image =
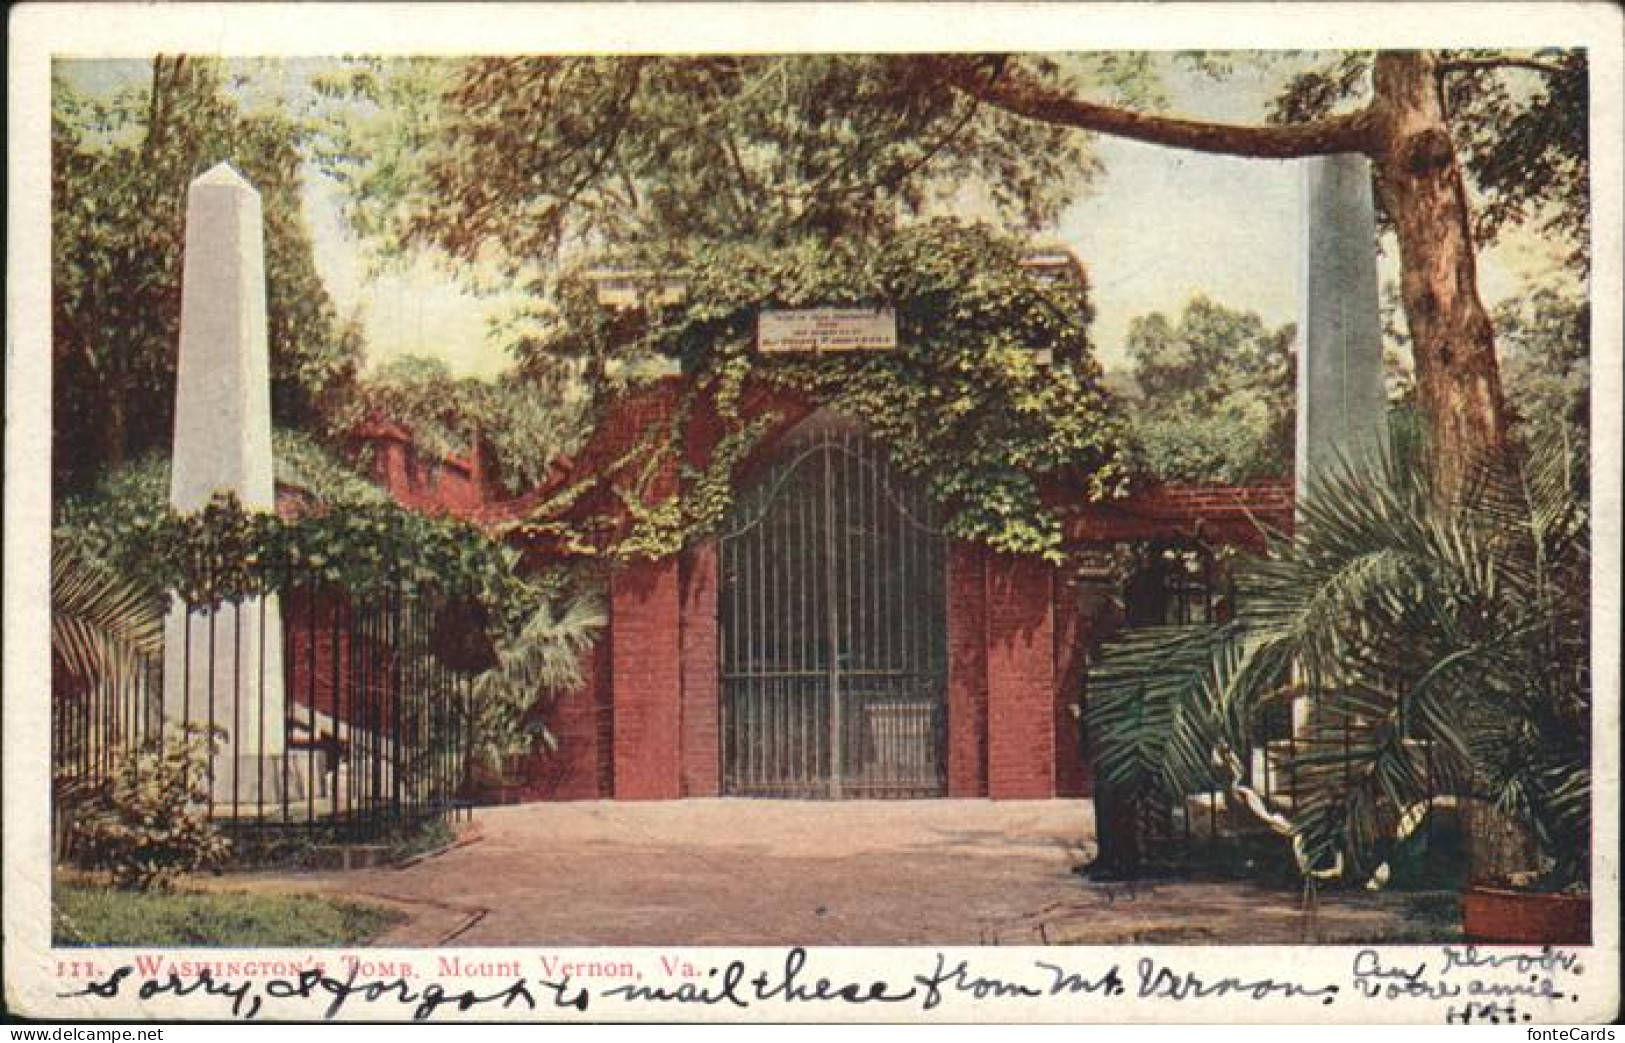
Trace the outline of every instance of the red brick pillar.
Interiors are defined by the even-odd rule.
[[[531,754],[525,767],[525,799],[569,801],[602,799],[610,795],[610,773],[607,767],[611,729],[607,679],[609,638],[605,635],[582,657],[583,684],[576,689],[559,695],[543,716],[559,743],[556,751],[539,750]]]
[[[975,544],[956,541],[949,543],[947,559],[947,734],[947,796],[960,799],[987,796],[987,637],[985,552]]]
[[[1073,577],[1057,575],[1054,583],[1055,599],[1054,646],[1056,689],[1055,712],[1056,783],[1057,797],[1086,797],[1091,794],[1090,773],[1082,753],[1082,696],[1086,664],[1085,649],[1090,625],[1082,611],[1077,581]]]
[[[718,623],[717,608],[717,551],[714,541],[705,541],[683,554],[680,577],[681,625],[681,787],[683,796],[717,796],[720,791],[720,744]]]
[[[610,668],[613,697],[613,795],[617,800],[674,799],[681,795],[680,766],[680,703],[681,689],[679,568],[676,556],[656,561],[639,560],[613,572],[610,581]]]
[[[1041,799],[1055,796],[1055,697],[1053,589],[1054,570],[1040,559],[1027,556],[989,555],[987,559],[988,671],[988,794],[995,799]]]

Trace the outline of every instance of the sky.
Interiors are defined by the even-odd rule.
[[[1271,327],[1295,321],[1299,309],[1302,163],[1212,156],[1157,147],[1101,136],[1093,143],[1103,171],[1043,238],[1069,245],[1089,270],[1096,317],[1093,333],[1098,355],[1109,370],[1125,365],[1124,340],[1134,318],[1156,311],[1176,315],[1194,295],[1203,294],[1231,308],[1256,312]],[[451,266],[424,255],[380,272],[343,222],[340,188],[309,165],[302,198],[320,272],[342,315],[358,315],[365,329],[369,366],[406,354],[441,358],[456,375],[498,376],[510,358],[489,335],[489,324],[521,299],[515,295],[477,295],[469,289]],[[1257,123],[1292,69],[1289,62],[1238,63],[1230,76],[1217,80],[1175,63],[1165,63],[1163,86],[1168,111],[1191,118]],[[1485,298],[1491,303],[1518,290],[1523,278],[1546,261],[1539,243],[1513,237],[1482,259],[1480,275]],[[143,63],[93,61],[74,71],[76,82],[102,90],[144,75]],[[1383,279],[1394,277],[1392,253],[1382,260]],[[283,79],[281,90],[296,90],[297,75]]]

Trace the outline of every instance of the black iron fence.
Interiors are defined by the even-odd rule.
[[[1139,826],[1146,840],[1167,859],[1177,862],[1200,862],[1247,839],[1274,837],[1273,846],[1284,843],[1283,829],[1312,812],[1315,801],[1337,806],[1364,785],[1358,776],[1365,766],[1353,747],[1367,738],[1365,721],[1351,720],[1335,726],[1322,721],[1310,728],[1294,720],[1290,703],[1274,707],[1254,727],[1250,747],[1237,751],[1215,751],[1211,784],[1185,794],[1182,800],[1142,810]],[[1404,739],[1400,744],[1412,775],[1412,790],[1402,807],[1382,797],[1373,800],[1383,808],[1375,823],[1392,851],[1397,852],[1399,842],[1420,840],[1435,846],[1442,834],[1458,829],[1463,786],[1441,767],[1441,757],[1431,742]]]
[[[1401,736],[1374,735],[1376,722],[1316,700],[1298,689],[1275,700],[1253,722],[1239,749],[1214,749],[1205,783],[1171,799],[1127,799],[1097,785],[1097,824],[1131,852],[1128,860],[1198,864],[1234,848],[1236,842],[1276,835],[1273,845],[1281,849],[1281,833],[1295,828],[1310,812],[1336,817],[1344,812],[1326,808],[1363,789],[1378,812],[1375,823],[1385,837],[1436,839],[1442,830],[1454,828],[1464,799],[1462,781],[1443,768],[1444,759],[1431,743]],[[1123,587],[1095,585],[1093,594],[1121,597],[1124,614],[1116,627],[1195,626],[1220,623],[1231,618],[1238,594],[1227,571],[1208,548],[1178,541],[1141,547],[1142,559]],[[1371,742],[1379,738],[1392,747],[1388,756],[1404,760],[1405,807],[1392,806],[1392,793],[1371,791],[1368,780],[1356,777],[1368,769]],[[1096,630],[1099,640],[1111,636],[1111,627]]]
[[[368,840],[392,835],[462,811],[472,736],[471,676],[448,667],[436,650],[444,628],[444,607],[429,599],[395,593],[362,601],[322,583],[290,583],[280,597],[242,600],[170,615],[166,623],[166,653],[147,658],[125,676],[79,687],[54,679],[52,747],[59,846],[75,807],[121,771],[140,772],[138,751],[159,749],[190,734],[211,737],[212,752],[195,770],[206,772],[207,812],[226,832],[240,837],[294,830],[333,840]]]

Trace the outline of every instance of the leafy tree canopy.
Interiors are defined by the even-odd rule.
[[[390,62],[349,68],[322,81],[328,93],[367,99],[336,125],[329,166],[348,184],[357,227],[393,245],[432,245],[464,259],[482,258],[494,246],[514,265],[546,264],[566,248],[711,240],[783,245],[804,237],[882,237],[910,216],[970,208],[1018,229],[1048,226],[1096,170],[1080,133],[1027,121],[948,89],[931,56],[800,55],[712,56],[525,57]],[[1147,55],[1034,58],[1035,67],[1052,80],[1136,103],[1152,98],[1156,81]]]
[[[569,579],[561,573],[522,578],[516,574],[517,554],[465,523],[425,517],[401,507],[358,480],[354,495],[341,486],[339,499],[303,517],[287,519],[265,512],[246,512],[230,494],[217,495],[203,510],[183,515],[170,510],[160,489],[167,484],[167,462],[156,456],[138,466],[122,468],[91,493],[76,496],[63,505],[53,536],[53,555],[91,563],[149,603],[162,604],[166,596],[177,596],[195,608],[315,582],[333,584],[359,599],[398,595],[446,598],[476,606],[491,637],[516,634],[530,613],[558,593]]]
[[[454,378],[440,359],[401,355],[359,380],[353,395],[337,406],[329,420],[336,437],[354,431],[367,421],[391,420],[409,429],[418,447],[439,455],[488,451],[502,483],[515,493],[543,481],[549,465],[575,448],[584,432],[585,396],[569,393],[562,386],[549,389],[528,375],[498,382],[471,378]]]
[[[1575,459],[1583,463],[1589,460],[1590,354],[1590,303],[1582,290],[1549,285],[1531,287],[1518,296],[1502,302],[1494,314],[1506,357],[1507,383],[1519,430],[1527,445],[1565,444],[1575,449]]]
[[[1257,477],[1288,475],[1292,469],[1295,404],[1295,327],[1289,324],[1270,331],[1256,314],[1229,309],[1200,295],[1191,299],[1176,323],[1158,312],[1133,321],[1126,344],[1139,394],[1130,415],[1133,431],[1151,471],[1166,480],[1237,482]]]

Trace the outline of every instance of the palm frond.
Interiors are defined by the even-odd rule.
[[[157,599],[98,564],[89,561],[63,545],[53,547],[51,584],[53,657],[57,665],[77,688],[103,683],[121,686],[134,676],[145,658],[162,650],[162,618]]]
[[[1087,724],[1099,750],[1098,765],[1104,779],[1130,794],[1171,799],[1215,786],[1214,752],[1233,735],[1231,725],[1238,715],[1229,703],[1243,658],[1234,624],[1148,628],[1130,631],[1106,647],[1091,674]]]
[[[541,719],[531,712],[539,703],[580,686],[584,679],[582,661],[607,620],[603,608],[595,598],[581,595],[566,602],[562,610],[546,600],[536,608],[515,637],[497,647],[497,664],[474,679],[473,689],[479,757],[495,768],[504,758],[527,751],[536,740],[555,750],[558,742]]]
[[[1238,575],[1238,612],[1226,626],[1134,633],[1110,648],[1091,686],[1091,723],[1106,779],[1165,796],[1204,777],[1203,746],[1245,748],[1248,720],[1290,681],[1309,694],[1307,731],[1298,734],[1293,774],[1301,793],[1292,815],[1295,847],[1306,872],[1340,865],[1363,871],[1382,859],[1434,793],[1472,793],[1529,823],[1554,852],[1585,850],[1589,827],[1589,517],[1566,452],[1542,452],[1486,471],[1462,498],[1447,501],[1430,487],[1426,461],[1402,446],[1374,459],[1334,465],[1301,502],[1296,531]],[[1584,859],[1560,856],[1573,873]]]

